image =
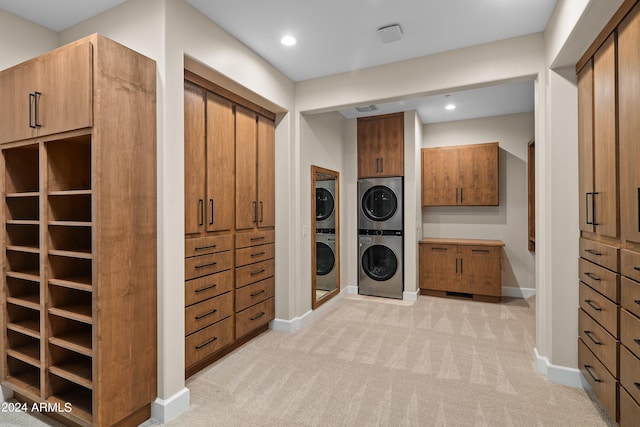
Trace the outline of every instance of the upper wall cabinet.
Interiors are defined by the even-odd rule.
[[[404,113],[393,114],[361,118],[357,119],[358,161],[358,178],[404,176]]]
[[[618,32],[618,84],[620,88],[627,88],[619,91],[619,131],[620,177],[621,231],[623,239],[640,243],[640,169],[637,164],[640,157],[640,145],[637,140],[640,133],[640,98],[638,94],[640,90],[640,54],[640,6],[636,6],[620,26]]]
[[[458,146],[427,148],[422,149],[422,206],[499,206],[499,149],[498,142],[490,143]]]
[[[91,127],[93,114],[92,105],[92,47],[90,42],[65,46],[0,73],[0,127],[3,131],[0,135],[0,143],[15,141],[77,129]]]
[[[618,207],[618,169],[616,123],[616,55],[615,34],[612,34],[596,52],[593,58],[593,70],[589,62],[578,74],[579,119],[580,173],[579,178],[580,198],[580,230],[614,238],[619,236]]]

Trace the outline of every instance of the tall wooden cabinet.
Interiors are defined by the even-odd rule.
[[[275,259],[275,131],[274,116],[266,117],[240,98],[224,91],[220,94],[214,92],[220,89],[198,76],[187,71],[185,83],[185,344],[186,374],[190,376],[266,328],[275,315],[274,293]]]
[[[358,178],[404,176],[404,113],[395,113],[393,114],[359,118],[357,120],[358,160]]]
[[[2,339],[1,380],[21,400],[43,402],[62,408],[54,415],[79,425],[137,425],[150,416],[150,404],[157,394],[156,233],[155,62],[99,35],[92,35],[0,73],[2,132],[0,171],[2,197],[4,204],[2,219],[2,285],[0,290]],[[15,92],[5,97],[7,87]]]

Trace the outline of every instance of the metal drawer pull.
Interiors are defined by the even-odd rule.
[[[198,265],[194,267],[197,269],[205,268],[209,267],[212,267],[218,264],[216,263],[218,262],[213,262],[211,263],[202,265]]]
[[[217,287],[217,284],[213,284],[211,285],[203,288],[197,289],[196,288],[195,293],[200,293],[208,290],[213,289]]]
[[[219,338],[215,337],[214,338],[201,344],[195,346],[195,350],[199,350],[215,342]]]
[[[254,276],[262,273],[266,271],[266,269],[260,269],[262,270],[258,270],[250,273],[251,276]]]
[[[640,266],[634,266],[633,269],[637,271],[640,271]]]
[[[265,315],[267,313],[263,312],[260,312],[259,314],[255,316],[250,319],[252,321],[256,320],[261,317]]]
[[[601,278],[589,272],[585,272],[584,274],[588,277],[592,279],[597,281],[601,281]]]
[[[602,311],[602,308],[594,304],[593,305],[593,301],[589,299],[586,299],[585,302],[586,303],[595,310],[598,311]]]
[[[209,201],[211,217],[209,224],[209,225],[213,225],[214,223],[214,201],[212,197]]]
[[[591,331],[585,330],[584,333],[594,344],[598,345],[602,345],[602,342],[601,342],[597,340],[592,336],[593,332]]]
[[[258,257],[266,254],[266,252],[264,251],[261,252],[249,255],[251,256],[249,257]]]
[[[634,339],[634,342],[638,345],[640,345],[640,339]]]
[[[490,253],[490,251],[486,249],[472,249],[472,252],[483,253]]]
[[[196,247],[195,250],[196,251],[209,249],[213,249],[217,247],[217,244],[215,244],[213,245],[200,247]]]
[[[262,236],[258,237],[254,237],[250,238],[250,241],[255,241],[264,240],[265,238],[265,236]]]
[[[635,303],[639,305],[640,305],[640,300],[634,300],[634,304]]]
[[[603,254],[595,250],[591,249],[585,249],[585,253],[586,252],[593,255],[597,256],[601,256]]]
[[[448,248],[434,247],[432,247],[431,250],[434,251],[448,251]]]
[[[211,311],[200,315],[195,316],[196,321],[197,320],[200,320],[209,316],[210,316],[214,314],[219,310],[215,309]]]
[[[636,387],[637,388],[640,390],[640,383],[636,382],[634,382],[634,384]]]
[[[262,290],[261,290],[251,293],[250,296],[253,297],[260,295],[266,292],[264,289]]]
[[[601,379],[595,376],[592,371],[593,367],[589,365],[583,365],[585,369],[591,377],[595,382],[602,382]]]

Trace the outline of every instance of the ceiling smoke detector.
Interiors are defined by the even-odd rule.
[[[365,113],[374,111],[378,110],[378,107],[377,106],[372,104],[372,105],[367,106],[355,107],[356,110],[361,113]]]
[[[402,39],[402,32],[401,28],[399,24],[394,24],[385,26],[378,29],[377,32],[380,38],[383,43],[390,43],[398,41]]]

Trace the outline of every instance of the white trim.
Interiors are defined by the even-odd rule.
[[[527,298],[536,294],[536,289],[534,288],[505,287],[502,287],[502,296],[517,298]]]
[[[590,387],[582,375],[579,369],[565,367],[551,364],[547,357],[540,356],[536,348],[533,349],[537,371],[545,376],[549,382],[555,383],[572,387],[588,390],[591,388]]]
[[[343,288],[343,293],[346,289],[346,293],[349,294],[358,294],[358,286],[356,285],[349,285],[351,286],[347,286],[344,290]]]
[[[158,398],[151,404],[151,418],[159,421],[164,424],[170,421],[189,408],[190,402],[190,390],[187,388],[183,388],[182,390],[165,400]]]
[[[420,290],[419,288],[414,292],[410,292],[404,291],[403,294],[403,300],[408,301],[414,301],[414,302],[418,300],[418,296],[420,295]]]
[[[9,400],[13,398],[14,395],[13,390],[5,386],[0,385],[0,402],[4,402]]]
[[[349,287],[347,287],[342,289],[335,297],[323,304],[315,310],[310,310],[303,314],[302,316],[296,317],[290,320],[282,319],[274,319],[270,324],[271,329],[278,332],[291,333],[295,332],[304,328],[317,318],[321,316],[330,309],[343,297],[347,294],[351,294]]]

